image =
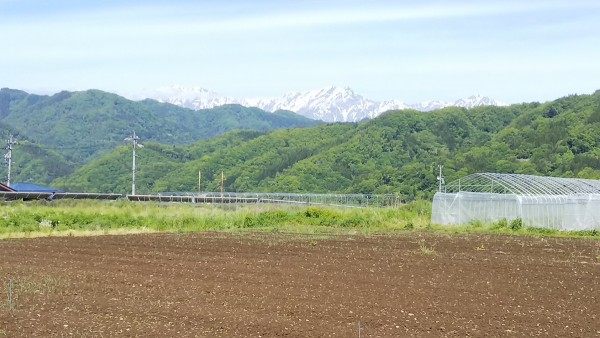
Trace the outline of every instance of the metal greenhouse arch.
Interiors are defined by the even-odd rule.
[[[600,229],[600,180],[548,177],[529,175],[489,173],[476,173],[464,177],[448,184],[443,192],[436,193],[433,200],[432,223],[447,225],[463,225],[474,221],[495,222],[504,219],[508,220],[521,219],[525,226],[571,231]]]

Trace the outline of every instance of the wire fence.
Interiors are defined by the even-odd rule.
[[[218,192],[193,193],[189,192],[171,192],[167,193],[161,193],[154,195],[126,195],[130,201],[149,201],[191,203],[220,204],[285,204],[308,205],[322,205],[348,207],[398,207],[402,202],[400,195],[386,194],[387,195],[364,194],[305,194],[283,193],[238,193],[226,192],[222,193]]]
[[[264,193],[206,192],[202,193],[182,192],[171,192],[143,195],[102,194],[94,193],[69,193],[37,192],[0,192],[0,200],[10,201],[15,200],[37,200],[82,199],[116,200],[126,198],[130,201],[147,201],[212,204],[285,204],[308,205],[323,205],[347,207],[397,207],[405,202],[400,195],[392,194],[379,195],[375,194],[306,194],[284,193]]]

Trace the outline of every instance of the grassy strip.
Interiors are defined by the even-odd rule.
[[[245,229],[310,233],[329,232],[336,229],[341,231],[380,232],[425,226],[429,221],[430,204],[426,202],[414,203],[407,207],[397,209],[353,208],[339,208],[314,206],[264,205],[226,205],[222,206],[160,203],[151,202],[143,203],[134,203],[126,201],[91,201],[59,200],[51,202],[43,201],[24,202],[18,201],[1,203],[0,212],[0,237],[31,237],[83,234],[106,234],[118,232],[176,232],[199,231],[233,231]]]
[[[0,238],[118,234],[148,232],[240,231],[251,230],[300,233],[391,234],[400,232],[421,231],[448,233],[489,233],[522,235],[600,238],[600,231],[571,232],[560,232],[555,230],[526,228],[518,221],[502,221],[490,224],[476,223],[465,226],[436,226],[430,224],[431,201],[417,201],[398,208],[340,208],[316,206],[262,205],[222,205],[224,206],[161,203],[151,202],[59,200],[54,202],[41,201],[27,202],[17,201],[0,203]]]
[[[435,232],[451,234],[458,234],[473,233],[507,235],[545,237],[572,237],[581,238],[600,239],[600,231],[596,230],[576,231],[561,231],[552,229],[524,227],[513,228],[509,226],[504,226],[504,221],[500,221],[495,223],[472,223],[467,225],[455,226],[430,225],[429,229]]]

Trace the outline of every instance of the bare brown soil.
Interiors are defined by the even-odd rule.
[[[332,238],[275,234],[247,234],[243,235],[203,233],[21,239],[0,241],[0,336],[18,337],[358,337],[359,321],[362,337],[461,337],[522,336],[589,337],[600,336],[600,240],[518,237],[485,235],[447,236],[417,233],[392,237],[337,236]],[[6,297],[9,278],[14,282],[14,310],[10,314]]]

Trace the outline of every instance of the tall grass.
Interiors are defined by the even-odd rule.
[[[11,234],[34,233],[41,235],[55,235],[69,231],[94,231],[104,233],[117,230],[182,232],[191,231],[223,231],[248,229],[311,232],[338,230],[358,230],[366,232],[373,232],[424,227],[428,224],[430,215],[430,202],[416,202],[400,208],[346,208],[315,206],[263,205],[229,205],[223,206],[209,205],[174,204],[151,202],[69,200],[59,200],[54,202],[41,201],[21,202],[23,201],[0,202],[0,234],[8,238]]]
[[[595,231],[568,233],[545,229],[535,229],[524,227],[520,221],[501,221],[490,225],[479,222],[459,227],[430,225],[431,201],[417,201],[395,208],[349,208],[318,206],[264,205],[204,205],[146,202],[75,200],[58,200],[53,202],[43,201],[22,202],[24,201],[0,202],[0,237],[21,237],[144,232],[236,231],[257,230],[261,231],[309,233],[329,233],[333,232],[374,234],[424,230],[448,233],[461,233],[480,232],[506,234],[553,236],[582,236],[600,238],[600,233]]]
[[[533,236],[540,237],[548,236],[555,237],[580,237],[594,239],[600,239],[600,231],[596,230],[572,231],[561,231],[554,229],[542,228],[526,227],[523,223],[521,219],[516,219],[509,221],[503,219],[496,222],[490,222],[474,221],[468,224],[459,226],[453,226],[431,225],[429,227],[432,231],[457,234],[470,233],[481,233],[505,235]]]

